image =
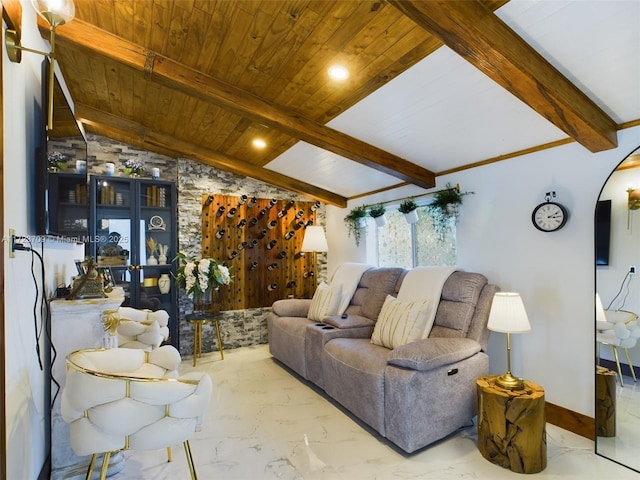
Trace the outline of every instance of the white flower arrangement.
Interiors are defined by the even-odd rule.
[[[181,264],[177,271],[176,280],[179,286],[185,288],[188,297],[192,298],[196,295],[200,295],[210,289],[215,289],[223,285],[229,285],[232,281],[232,276],[229,267],[219,263],[214,258],[203,258],[198,260],[194,257],[189,257],[179,252],[175,258],[181,260]]]

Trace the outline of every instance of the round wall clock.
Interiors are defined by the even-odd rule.
[[[550,232],[557,231],[565,225],[568,219],[568,212],[565,207],[558,203],[550,201],[548,199],[534,208],[531,218],[534,225],[538,230],[545,232]]]

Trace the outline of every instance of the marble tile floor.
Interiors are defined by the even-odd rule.
[[[194,368],[190,356],[182,360],[181,373],[197,370],[208,371],[214,383],[214,394],[202,431],[194,435],[191,444],[199,479],[207,480],[252,480],[273,479],[292,480],[485,479],[498,480],[524,477],[489,462],[482,457],[476,447],[476,427],[471,425],[443,440],[412,455],[401,452],[326,398],[322,393],[291,373],[271,358],[266,344],[225,351],[225,360],[221,360],[218,352],[205,354]],[[639,474],[594,454],[594,442],[547,424],[547,468],[534,476],[547,479],[640,479]],[[114,480],[186,480],[190,478],[183,449],[177,445],[173,450],[173,462],[166,463],[166,451],[136,452],[127,451],[124,469],[110,478]]]

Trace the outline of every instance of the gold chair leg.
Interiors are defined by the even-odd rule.
[[[86,476],[86,480],[91,480],[92,475],[95,462],[97,455],[95,452],[92,456],[87,472]]]
[[[619,377],[620,377],[620,383],[622,388],[624,385],[623,380],[619,358],[616,346],[611,345],[613,351],[615,360],[617,365]]]
[[[172,460],[172,452],[171,447],[167,447],[167,456],[168,460],[166,461],[171,462]]]
[[[187,440],[183,442],[185,453],[191,476],[192,480],[197,480],[197,474],[189,442],[188,440]]]
[[[625,353],[627,361],[631,371],[632,377],[635,383],[637,381],[633,365],[630,357],[629,352],[627,348],[624,348]]]
[[[105,480],[109,464],[110,456],[111,456],[111,452],[105,452],[104,454],[102,466],[100,476],[100,480]]]

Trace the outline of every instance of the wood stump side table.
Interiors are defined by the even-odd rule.
[[[596,435],[603,437],[612,437],[616,435],[616,383],[617,373],[609,369],[598,366],[596,368]]]
[[[542,387],[526,380],[524,390],[507,390],[496,385],[495,381],[498,375],[481,377],[477,382],[478,410],[478,448],[483,457],[491,462],[519,473],[537,473],[546,468],[547,459],[546,450],[546,424],[544,391]]]

